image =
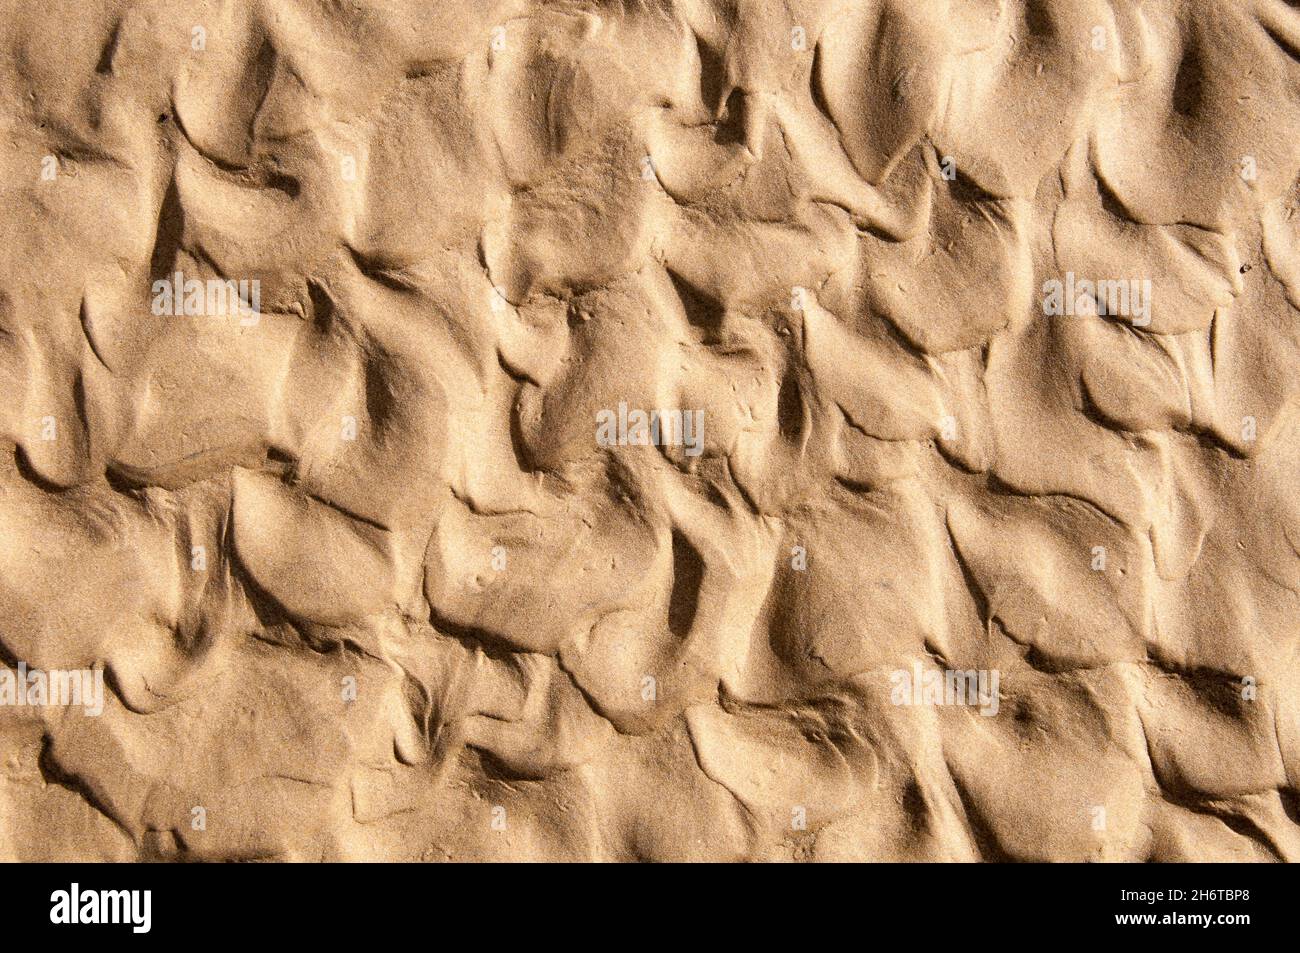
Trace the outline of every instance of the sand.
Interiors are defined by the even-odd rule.
[[[0,858],[8,860],[1270,861],[1300,859],[1300,405],[1300,96],[1300,10],[1281,0],[238,0],[190,3],[0,0]]]

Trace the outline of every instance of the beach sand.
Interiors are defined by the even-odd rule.
[[[1300,10],[1281,0],[154,0],[0,0],[0,662],[0,860],[1263,861],[1300,859],[1300,321]],[[99,679],[102,706],[50,696],[61,672]]]

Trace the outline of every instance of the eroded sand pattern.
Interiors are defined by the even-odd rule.
[[[1294,860],[1300,857],[1300,414],[1300,94],[1300,9],[1278,0],[162,0],[0,0],[0,664],[0,859]],[[100,680],[102,712],[56,691],[60,671]]]

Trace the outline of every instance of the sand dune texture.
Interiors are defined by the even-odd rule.
[[[0,0],[0,856],[7,859],[762,860],[1292,860],[1300,857],[1300,413],[1300,8],[1278,0]]]

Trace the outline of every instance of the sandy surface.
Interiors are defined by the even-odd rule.
[[[1300,496],[1299,9],[1280,0],[238,0],[208,2],[0,1],[0,663],[0,859],[1293,860],[1300,856]],[[100,700],[53,698],[60,672]]]

